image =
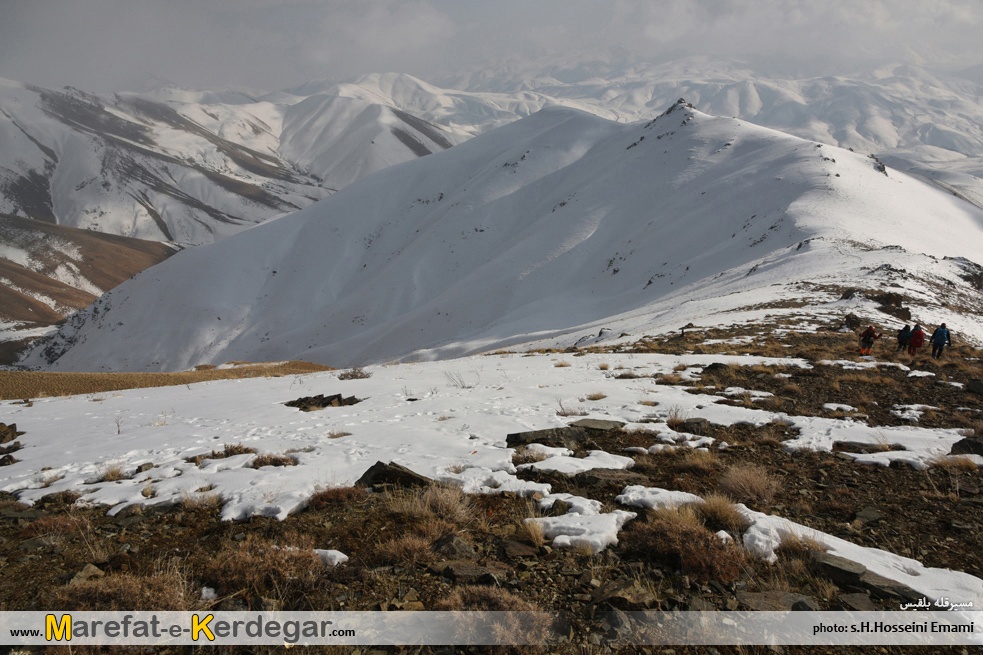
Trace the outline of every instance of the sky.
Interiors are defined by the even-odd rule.
[[[138,90],[167,82],[187,88],[222,88],[285,89],[313,80],[341,78],[368,72],[404,72],[433,80],[488,68],[530,71],[582,61],[664,61],[684,55],[706,55],[825,73],[886,60],[953,69],[983,65],[983,3],[978,0],[601,0],[133,0],[0,0],[0,77],[53,88],[69,85],[95,92]]]

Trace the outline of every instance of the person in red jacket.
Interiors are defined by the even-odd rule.
[[[911,335],[908,346],[908,354],[912,356],[916,355],[917,351],[923,344],[925,339],[925,335],[922,327],[918,324],[916,324],[913,329]]]
[[[861,355],[871,355],[874,341],[882,336],[881,334],[877,334],[875,328],[871,325],[860,335],[860,351]]]

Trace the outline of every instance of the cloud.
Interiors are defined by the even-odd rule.
[[[282,0],[4,0],[0,25],[0,76],[51,86],[71,85],[98,91],[139,87],[147,77],[155,76],[193,87],[250,86],[270,89],[285,88],[313,79],[376,71],[400,71],[426,76],[497,66],[536,66],[625,56],[640,60],[659,60],[692,54],[808,64],[860,65],[872,59],[914,60],[923,63],[967,66],[983,64],[979,36],[983,21],[983,4],[977,0],[738,0],[578,0]]]

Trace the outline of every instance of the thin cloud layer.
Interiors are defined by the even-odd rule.
[[[1,0],[0,5],[0,76],[50,87],[68,85],[99,91],[139,88],[163,79],[187,87],[245,86],[266,89],[286,88],[309,80],[376,71],[402,71],[433,78],[498,66],[535,68],[580,61],[663,60],[686,55],[708,55],[817,69],[863,66],[874,60],[894,60],[933,66],[964,67],[983,64],[978,38],[983,24],[983,5],[976,0],[830,0],[820,3],[797,0],[558,0],[474,2],[455,0],[175,0],[165,3],[148,0]]]

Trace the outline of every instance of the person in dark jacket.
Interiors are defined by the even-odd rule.
[[[946,345],[951,346],[951,336],[949,331],[946,327],[946,323],[942,323],[933,333],[931,338],[932,348],[932,357],[936,359],[940,358]]]
[[[871,355],[874,340],[879,339],[883,334],[877,334],[875,328],[871,325],[860,335],[860,349],[861,355]]]
[[[897,334],[898,352],[905,350],[908,347],[908,343],[911,337],[912,331],[909,325],[906,324],[902,330]]]
[[[909,340],[908,350],[908,354],[912,356],[916,355],[918,349],[923,345],[925,338],[924,332],[920,325],[916,324],[912,330],[911,336]]]

